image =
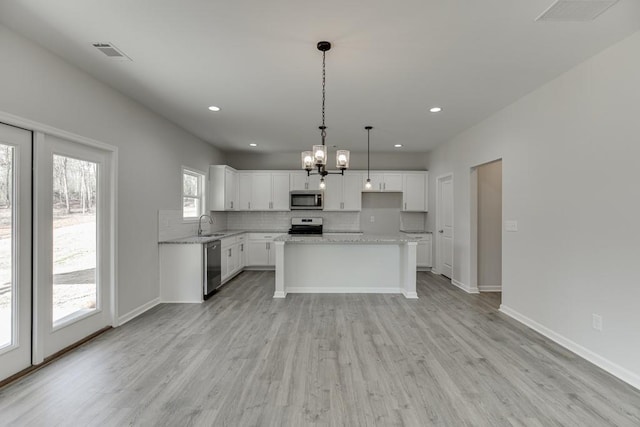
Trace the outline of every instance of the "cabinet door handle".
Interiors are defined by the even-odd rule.
[[[383,189],[386,190],[386,183],[387,182],[383,183]]]
[[[244,250],[244,244],[241,244],[241,252],[245,251]]]
[[[233,201],[231,201],[230,204],[230,208],[233,209]]]
[[[406,212],[407,208],[407,204],[405,201],[404,205],[404,209]]]
[[[266,245],[266,249],[269,250],[270,248],[270,243],[267,242]]]
[[[231,249],[228,249],[228,257],[231,257]]]
[[[248,209],[251,209],[251,204],[252,203],[248,202]]]

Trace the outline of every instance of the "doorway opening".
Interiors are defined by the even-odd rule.
[[[490,292],[495,293],[496,303],[500,304],[502,288],[502,158],[494,161],[477,166],[471,169],[471,235],[472,239],[471,246],[471,288],[480,292]]]

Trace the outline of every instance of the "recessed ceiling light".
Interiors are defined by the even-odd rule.
[[[396,148],[400,148],[404,145],[400,144],[395,144],[394,147]]]
[[[208,109],[215,112],[220,111],[220,107],[214,106],[209,106]]]
[[[249,145],[252,147],[257,147],[257,144],[255,143],[250,143]]]
[[[437,113],[442,111],[442,108],[440,107],[431,107],[429,111],[433,113]]]

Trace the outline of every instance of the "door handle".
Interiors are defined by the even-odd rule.
[[[443,230],[439,230],[439,234],[440,232],[441,234],[445,231]]]
[[[230,204],[230,208],[233,209],[233,201],[231,201]]]

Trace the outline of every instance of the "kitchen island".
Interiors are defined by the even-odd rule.
[[[306,236],[284,235],[275,239],[275,260],[276,280],[274,298],[285,298],[288,293],[401,293],[407,298],[416,299],[416,240],[405,235],[383,236],[345,234],[328,236]]]

